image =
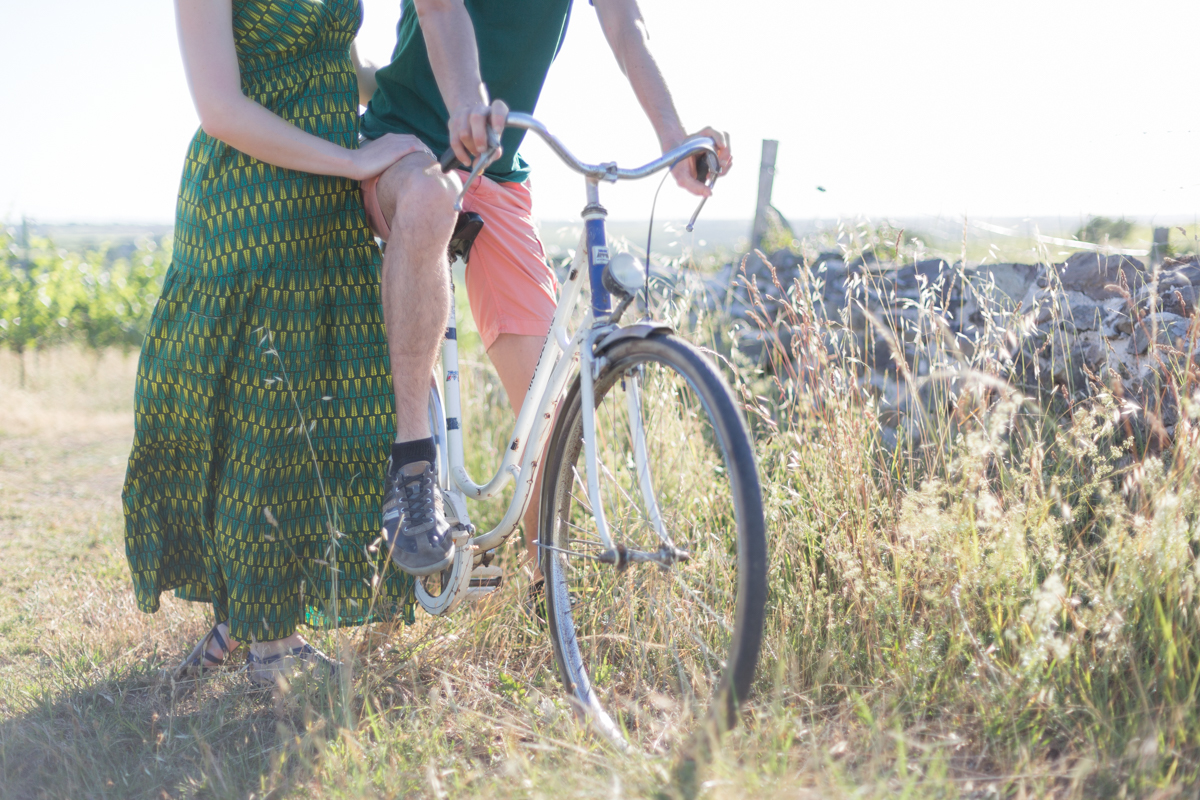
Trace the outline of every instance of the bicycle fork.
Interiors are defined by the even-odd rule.
[[[596,352],[597,343],[614,329],[610,322],[611,298],[602,278],[610,259],[605,230],[606,211],[598,200],[598,182],[588,180],[588,203],[583,212],[594,324],[581,349],[580,373],[586,482],[598,535],[605,549],[596,558],[623,570],[631,563],[656,563],[665,568],[678,561],[686,560],[689,554],[675,548],[665,528],[649,471],[649,463],[640,394],[641,370],[631,376],[626,389],[628,422],[633,445],[639,488],[652,526],[661,543],[657,551],[632,550],[613,540],[605,517],[596,444],[595,403],[595,382],[607,360]],[[649,309],[649,296],[645,300]]]
[[[636,550],[614,541],[609,531],[604,509],[596,444],[595,403],[595,381],[606,362],[603,355],[595,356],[590,341],[581,360],[581,410],[582,414],[586,481],[591,509],[604,550],[594,557],[600,562],[612,564],[619,570],[638,563],[656,563],[665,568],[689,558],[688,553],[675,547],[665,527],[650,473],[640,387],[642,378],[640,368],[623,379],[626,393],[626,413],[632,445],[638,485],[649,521],[660,541],[659,549],[652,551]]]

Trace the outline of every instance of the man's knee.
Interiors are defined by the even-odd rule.
[[[382,211],[390,218],[392,231],[402,231],[415,227],[425,231],[445,229],[447,237],[452,230],[455,214],[453,206],[459,187],[456,177],[442,173],[435,163],[427,155],[424,163],[404,163],[410,159],[403,159],[384,173],[379,183],[379,198]]]

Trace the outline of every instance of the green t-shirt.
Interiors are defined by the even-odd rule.
[[[547,74],[564,38],[572,0],[463,0],[473,24],[478,48],[481,76],[492,99],[503,99],[513,111],[533,113]],[[390,64],[376,72],[377,86],[362,121],[362,132],[369,138],[377,138],[389,132],[415,134],[439,156],[449,147],[448,113],[429,62],[427,49],[412,0],[403,0],[396,47]],[[485,174],[497,181],[522,182],[527,178],[530,168],[517,152],[526,131],[508,127],[502,136],[503,155],[486,169]]]

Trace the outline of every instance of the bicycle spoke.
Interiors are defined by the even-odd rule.
[[[569,540],[572,544],[586,544],[595,547],[604,547],[603,543],[599,541],[588,539],[573,539]]]

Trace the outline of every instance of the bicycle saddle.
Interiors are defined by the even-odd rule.
[[[484,226],[484,220],[477,212],[459,212],[455,228],[449,243],[447,253],[449,262],[453,262],[457,257],[461,257],[464,263],[468,262],[470,251],[475,239]]]

